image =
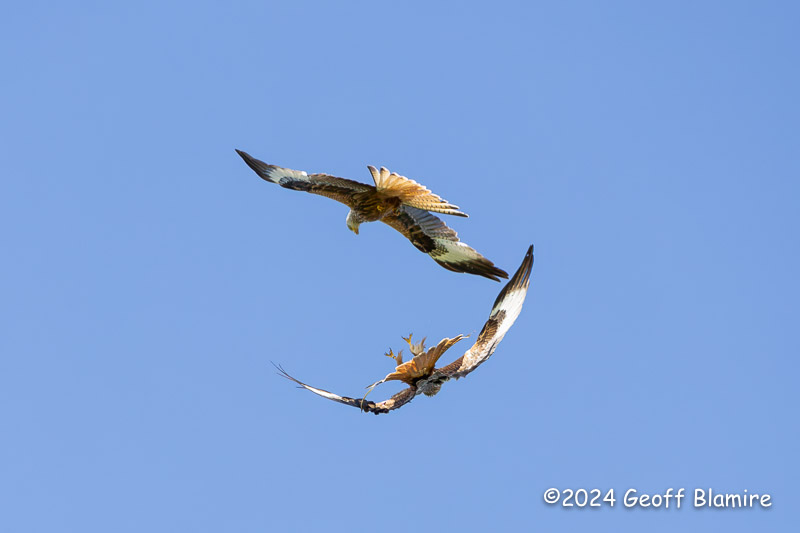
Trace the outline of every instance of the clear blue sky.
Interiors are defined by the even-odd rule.
[[[258,2],[12,3],[2,10],[0,185],[0,530],[7,532],[343,531],[484,530],[701,531],[789,531],[798,525],[798,309],[800,161],[800,50],[796,2],[706,2],[280,3]],[[272,360],[310,384],[353,396],[392,368],[382,353],[410,332],[433,339],[479,331],[502,284],[442,270],[386,225],[369,224],[356,236],[346,229],[344,205],[263,183],[236,155],[235,147],[281,166],[369,181],[366,164],[383,165],[420,181],[472,215],[448,220],[464,240],[511,273],[531,242],[537,247],[531,289],[520,318],[487,364],[433,398],[420,397],[397,413],[375,417],[298,390],[273,373]],[[669,487],[772,494],[770,510],[626,510],[619,504],[598,510],[546,507],[541,496],[548,487],[662,492]],[[399,389],[388,384],[371,393],[376,401]]]

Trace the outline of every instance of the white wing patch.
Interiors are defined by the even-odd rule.
[[[436,252],[431,254],[438,260],[450,263],[469,263],[485,258],[470,246],[461,241],[444,240],[440,238],[435,238],[439,247]]]
[[[511,291],[509,295],[500,302],[492,312],[491,317],[497,316],[501,311],[505,311],[505,315],[499,324],[496,338],[498,343],[509,330],[521,312],[523,304],[527,294],[528,287],[526,287]]]
[[[272,165],[267,165],[263,175],[271,182],[280,184],[281,180],[304,181],[309,181],[307,172],[289,169]]]
[[[487,339],[480,333],[477,341],[464,355],[460,367],[450,375],[455,378],[463,377],[472,371],[489,358],[519,316],[526,297],[530,282],[530,275],[533,263],[533,248],[531,245],[520,267],[498,297],[498,301],[494,305],[484,328],[489,328],[496,322],[495,329]]]
[[[251,168],[264,180],[279,184],[284,180],[284,182],[297,180],[300,181],[309,181],[308,174],[304,171],[299,171],[268,164],[253,157],[247,153],[237,149],[236,151]]]

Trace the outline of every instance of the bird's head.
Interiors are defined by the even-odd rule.
[[[347,227],[357,235],[359,234],[359,229],[360,221],[354,216],[353,211],[349,211],[346,220]]]

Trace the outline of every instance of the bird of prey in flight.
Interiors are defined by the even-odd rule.
[[[467,217],[457,206],[449,203],[417,182],[382,168],[369,167],[375,186],[324,174],[311,174],[267,164],[240,150],[236,150],[246,163],[263,179],[289,189],[308,192],[330,198],[347,205],[350,209],[346,219],[347,227],[355,233],[359,234],[359,225],[364,222],[381,221],[403,234],[416,248],[425,253],[444,268],[456,272],[475,274],[497,281],[501,278],[508,278],[508,274],[472,248],[459,240],[456,232],[435,216],[431,212]]]
[[[386,381],[395,380],[404,382],[408,387],[384,401],[377,403],[370,401],[341,396],[306,384],[289,375],[282,367],[278,366],[281,375],[319,396],[375,414],[387,413],[408,403],[419,394],[430,396],[437,394],[445,381],[464,377],[473,371],[491,356],[520,313],[528,290],[533,262],[533,245],[528,250],[520,267],[502,290],[496,300],[487,321],[480,332],[474,345],[455,361],[441,368],[435,368],[436,363],[446,350],[465,337],[461,334],[453,338],[445,338],[432,348],[425,350],[424,340],[416,345],[411,343],[411,335],[403,339],[408,342],[413,358],[407,362],[402,361],[402,351],[395,356],[391,350],[387,355],[395,359],[397,363],[396,370],[368,388],[370,389]]]

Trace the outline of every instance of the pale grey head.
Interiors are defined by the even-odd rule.
[[[363,221],[360,216],[351,209],[347,214],[346,221],[347,227],[357,235],[359,234],[359,226]]]

